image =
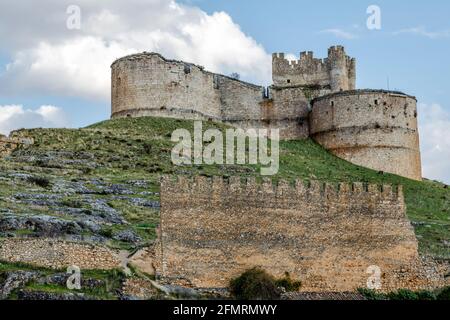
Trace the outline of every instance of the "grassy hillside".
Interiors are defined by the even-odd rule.
[[[172,131],[179,128],[193,129],[193,122],[169,119],[151,118],[130,118],[102,122],[79,130],[59,129],[41,129],[25,130],[26,134],[35,137],[35,144],[24,150],[18,150],[10,157],[0,161],[0,172],[38,173],[52,184],[60,178],[73,181],[92,181],[96,179],[118,184],[133,180],[145,180],[150,183],[146,188],[136,189],[135,193],[147,190],[158,192],[158,178],[160,174],[260,176],[258,166],[224,166],[191,166],[173,167],[170,158],[173,144],[170,140]],[[375,171],[356,166],[333,156],[311,140],[283,142],[280,145],[280,171],[275,177],[291,180],[295,178],[311,179],[332,182],[351,182],[355,181],[385,184],[402,184],[404,188],[408,215],[414,224],[421,251],[436,257],[449,258],[450,226],[450,191],[442,184],[430,181],[418,182],[388,174],[381,174]],[[126,205],[118,199],[107,202],[115,209],[121,212],[143,238],[151,240],[154,236],[153,229],[157,222],[157,211],[148,216],[145,209]],[[3,207],[7,204],[4,197],[30,188],[25,184],[16,184],[12,187],[0,178],[0,194],[3,198],[0,203]],[[39,155],[53,151],[66,152],[72,155],[71,161],[61,161],[47,157],[44,162]],[[224,126],[212,123],[204,123],[203,128],[216,127],[225,128]],[[77,201],[76,195],[68,195],[66,201]],[[157,200],[157,194],[147,194],[145,198]],[[107,232],[117,232],[112,224]],[[80,157],[85,160],[77,161]],[[31,154],[36,156],[30,159]]]

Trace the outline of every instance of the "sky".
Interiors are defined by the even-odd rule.
[[[298,0],[273,1],[269,0],[42,0],[1,0],[0,5],[0,133],[7,134],[12,130],[25,127],[81,127],[110,118],[110,65],[115,59],[128,54],[145,51],[157,51],[168,57],[204,65],[209,70],[226,74],[239,73],[242,79],[264,85],[271,84],[271,52],[284,52],[291,57],[298,56],[300,51],[314,51],[316,57],[325,57],[329,46],[344,45],[348,54],[357,59],[357,88],[366,88],[399,90],[418,97],[419,125],[424,177],[450,183],[450,67],[450,2],[442,0],[417,1],[391,0],[302,1]],[[380,11],[380,29],[369,29],[366,22],[374,14],[366,9],[375,5]]]

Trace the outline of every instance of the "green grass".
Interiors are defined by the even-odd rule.
[[[16,263],[1,261],[0,259],[0,273],[2,273],[12,271],[20,271],[18,270],[27,271],[39,271],[44,274],[49,274],[53,273],[58,272],[58,271],[63,272],[63,270],[56,270],[40,267],[36,267],[36,266],[24,263],[16,262]]]
[[[90,298],[104,300],[113,300],[117,299],[116,292],[122,287],[122,280],[126,277],[121,270],[114,269],[112,270],[82,270],[81,275],[83,279],[94,279],[103,281],[104,285],[94,288],[81,288],[81,290],[70,290],[65,286],[54,284],[43,284],[32,281],[25,285],[22,289],[51,293],[55,293],[59,294],[64,293],[81,293]],[[67,270],[57,270],[40,267],[23,263],[12,263],[0,261],[0,278],[4,277],[6,272],[21,271],[32,271],[39,272],[41,277],[48,276],[57,273],[65,273]],[[9,299],[13,299],[18,296],[16,293],[12,293]]]
[[[99,177],[111,182],[145,179],[150,181],[150,191],[159,191],[159,178],[161,174],[206,175],[219,175],[226,176],[235,175],[260,177],[258,166],[239,165],[188,166],[176,167],[171,164],[171,150],[174,144],[170,140],[172,131],[179,128],[185,128],[193,132],[193,121],[156,118],[128,118],[106,121],[81,129],[35,129],[24,131],[35,138],[35,144],[28,148],[28,152],[48,150],[87,152],[94,156],[94,161],[100,166],[89,170],[82,165],[62,169],[60,174],[70,178]],[[450,241],[450,191],[440,183],[426,180],[421,182],[411,180],[390,174],[380,174],[376,171],[360,167],[335,157],[311,140],[280,142],[280,171],[273,179],[286,179],[301,178],[305,180],[317,180],[335,183],[340,182],[364,182],[369,183],[403,185],[408,216],[415,224],[415,230],[418,237],[421,252],[443,258],[450,258],[450,251],[443,241]],[[113,204],[124,212],[137,231],[148,239],[155,237],[154,231],[151,235],[146,234],[157,224],[157,214],[148,210],[131,209],[122,203]],[[28,164],[14,163],[10,161],[0,161],[0,168],[21,170],[25,171]],[[214,127],[225,130],[226,126],[209,122],[203,124],[203,130]],[[0,193],[11,193],[10,186],[2,186],[0,181]],[[55,172],[39,168],[47,173]]]
[[[358,292],[364,296],[368,300],[408,300],[412,301],[419,300],[423,301],[426,300],[449,300],[448,293],[450,291],[450,287],[442,288],[430,291],[425,290],[417,291],[413,291],[406,289],[400,289],[397,291],[386,293],[381,293],[374,290],[363,288],[358,289]]]

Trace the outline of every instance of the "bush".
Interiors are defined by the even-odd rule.
[[[80,169],[81,171],[84,175],[88,175],[92,173],[93,169],[89,167],[83,167]]]
[[[430,291],[422,290],[424,291],[421,291],[417,292],[418,300],[436,300],[437,298],[436,294]]]
[[[437,299],[440,300],[450,300],[450,286],[445,288],[437,295]]]
[[[277,287],[281,287],[285,289],[288,292],[292,292],[299,291],[299,290],[301,286],[301,281],[296,281],[292,280],[289,273],[287,272],[286,271],[284,278],[283,278],[276,280],[275,285],[276,283]]]
[[[361,294],[368,300],[387,300],[387,296],[382,293],[379,293],[374,290],[366,288],[359,288],[358,291]]]
[[[388,298],[391,300],[436,300],[436,296],[433,292],[424,290],[415,292],[410,290],[405,289],[401,289],[396,292],[393,292],[388,294]]]
[[[423,300],[421,301],[428,300],[434,300],[439,299],[439,295],[437,295],[432,291],[423,290],[421,291],[413,291],[406,289],[399,289],[398,291],[392,292],[386,294],[382,293],[379,293],[374,290],[363,288],[357,289],[360,294],[364,295],[365,298],[369,300]],[[446,290],[444,289],[441,293],[442,293]]]
[[[112,238],[113,236],[113,231],[112,229],[108,227],[105,227],[101,229],[99,233],[102,236],[108,238]]]
[[[387,295],[390,300],[418,300],[418,295],[414,292],[410,290],[406,289],[399,289],[398,291],[394,292],[392,292]]]
[[[50,180],[44,177],[29,177],[28,180],[28,182],[35,184],[43,188],[47,188],[50,184]]]
[[[254,268],[249,270],[248,270],[238,277],[230,281],[230,292],[236,299],[243,300],[275,300],[280,298],[281,293],[274,278],[263,270],[259,268]]]

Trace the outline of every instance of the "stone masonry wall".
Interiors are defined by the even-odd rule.
[[[417,180],[422,178],[417,117],[416,98],[400,93],[375,90],[358,90],[338,93],[314,99],[310,120],[311,137],[332,153],[339,157],[356,164],[377,170],[391,173]]]
[[[291,87],[274,87],[266,88],[241,81],[222,75],[205,71],[202,67],[181,61],[169,60],[156,53],[143,53],[122,58],[114,62],[112,66],[112,117],[143,116],[166,117],[194,120],[212,120],[226,123],[238,128],[245,129],[249,128],[280,129],[280,138],[285,139],[301,139],[309,137],[309,130],[307,120],[310,99],[319,94],[309,97],[304,92],[312,93],[317,92],[327,93],[330,91],[313,88]]]
[[[342,46],[335,46],[328,49],[328,57],[324,59],[318,59],[313,57],[313,52],[301,52],[299,60],[290,61],[286,59],[284,53],[275,53],[272,57],[272,73],[273,81],[276,86],[286,86],[297,85],[326,87],[335,92],[355,89],[356,75],[356,63],[354,59],[347,56]]]
[[[220,92],[214,88],[214,75],[203,71],[201,67],[187,63],[167,60],[157,54],[149,54],[145,53],[121,58],[112,65],[112,117],[144,115],[161,116],[175,116],[188,119],[199,118],[220,118]]]
[[[280,137],[283,139],[306,139],[309,135],[309,124],[310,100],[331,91],[312,87],[296,86],[284,87],[270,86],[268,89],[268,98],[258,103],[258,107],[252,110],[243,105],[235,110],[231,107],[238,103],[227,103],[224,109],[229,110],[223,117],[223,122],[243,129],[250,128],[259,128],[272,129],[276,128],[280,130]],[[241,99],[242,96],[237,95],[233,95],[233,99]]]
[[[175,281],[186,280],[196,287],[223,287],[228,285],[230,279],[250,268],[260,266],[275,276],[280,277],[288,271],[293,278],[302,280],[304,291],[351,291],[365,286],[369,276],[366,272],[369,266],[375,265],[381,267],[383,291],[399,288],[420,288],[430,286],[429,280],[422,276],[415,235],[405,213],[405,207],[401,187],[396,191],[390,186],[379,186],[356,183],[352,185],[340,184],[338,188],[313,181],[309,187],[297,180],[294,186],[282,181],[275,185],[269,180],[260,185],[251,179],[244,182],[235,177],[229,179],[197,177],[194,181],[181,177],[175,181],[165,176],[161,186],[161,236],[157,253],[156,273],[160,277]]]
[[[95,269],[101,269],[106,270],[120,267],[120,261],[116,252],[106,247],[101,246],[77,243],[51,239],[4,239],[0,240],[0,261],[13,262],[20,262],[48,268],[59,269],[63,269],[74,265],[86,270]]]

